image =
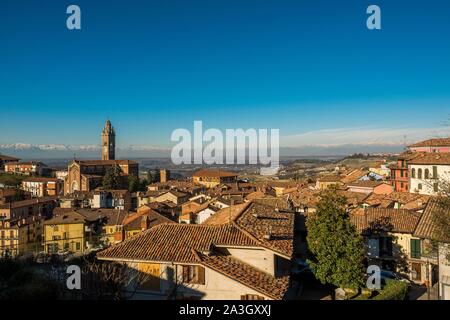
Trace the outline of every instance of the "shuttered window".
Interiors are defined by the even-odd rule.
[[[205,283],[205,270],[204,268],[200,266],[189,265],[187,266],[183,266],[183,283],[198,284],[204,285]]]
[[[421,257],[421,240],[419,239],[411,239],[411,258],[420,259]]]

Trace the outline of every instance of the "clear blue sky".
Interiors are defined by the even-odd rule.
[[[125,1],[63,0],[1,0],[0,8],[0,143],[37,143],[86,144],[98,143],[100,127],[108,116],[117,128],[119,144],[168,145],[172,129],[180,127],[191,128],[194,120],[203,120],[206,127],[231,128],[281,128],[281,135],[293,135],[316,130],[370,126],[397,127],[436,127],[450,112],[450,0],[409,1],[323,0],[268,1],[264,0],[129,0]],[[366,27],[366,7],[376,3],[382,8],[382,31],[369,31]],[[66,7],[71,4],[80,5],[82,12],[82,31],[69,31],[66,27]]]

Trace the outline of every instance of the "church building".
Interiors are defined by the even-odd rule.
[[[64,193],[69,194],[78,191],[91,191],[102,186],[103,178],[108,169],[115,167],[120,168],[119,185],[120,183],[122,189],[128,189],[128,177],[131,175],[138,177],[139,173],[138,163],[130,160],[115,160],[115,131],[110,122],[108,119],[102,131],[102,143],[101,147],[102,153],[102,160],[79,160],[75,159],[68,165],[68,173],[64,180]]]

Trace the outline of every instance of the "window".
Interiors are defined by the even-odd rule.
[[[80,251],[81,247],[81,246],[80,242],[76,242],[76,250],[79,251]]]
[[[190,265],[188,266],[183,266],[183,283],[200,284],[204,285],[205,283],[205,269],[200,266],[196,266]]]
[[[404,183],[402,181],[400,184],[401,189],[405,188],[404,187]]]
[[[56,232],[58,231],[58,227],[56,224],[53,228],[53,231]]]
[[[411,177],[414,178],[416,177],[416,173],[414,167],[411,171]]]
[[[247,294],[245,295],[241,295],[241,300],[264,300],[264,297],[258,295],[252,294]]]
[[[433,188],[434,192],[438,192],[439,190],[438,183],[437,182],[433,184]]]
[[[422,185],[420,182],[418,185],[418,189],[421,190],[422,190]]]
[[[433,177],[431,178],[435,179],[438,179],[437,166],[433,166]]]
[[[419,239],[412,239],[410,240],[411,246],[411,258],[420,259],[421,257],[421,240]]]
[[[418,169],[418,179],[422,179],[422,169]]]
[[[425,177],[425,179],[429,179],[429,169],[425,169],[424,179]]]

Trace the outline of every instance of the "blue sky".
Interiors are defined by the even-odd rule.
[[[177,128],[192,128],[194,120],[202,120],[207,128],[280,128],[282,136],[290,137],[289,145],[295,145],[298,136],[306,144],[337,143],[334,138],[343,132],[349,143],[370,139],[381,141],[387,140],[391,129],[397,139],[404,134],[416,138],[442,134],[441,123],[450,113],[450,2],[446,0],[411,1],[319,0],[274,1],[260,0],[129,0],[125,1],[61,0],[1,0],[0,8],[0,143],[61,144],[98,144],[100,130],[106,118],[110,118],[117,129],[119,145],[170,146],[170,133]],[[382,31],[369,31],[366,27],[366,7],[377,3],[382,9]],[[66,7],[71,4],[79,5],[82,12],[82,31],[69,31],[66,27]]]

